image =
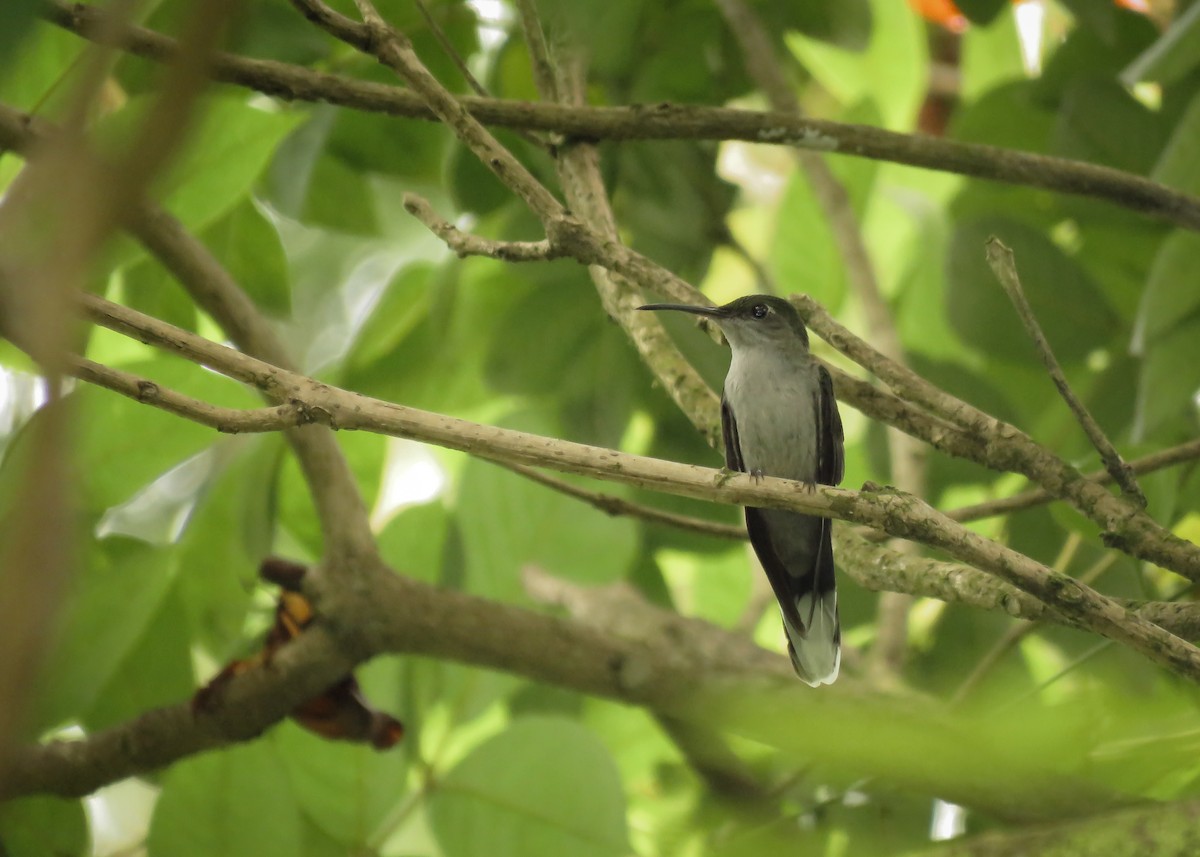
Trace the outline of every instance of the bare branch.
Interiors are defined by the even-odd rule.
[[[415,4],[430,30],[441,46],[446,55],[450,58],[469,87],[478,95],[484,97],[488,96],[487,90],[477,79],[444,31],[431,14],[424,0],[414,0]]]
[[[703,535],[732,540],[745,540],[747,536],[744,527],[716,522],[670,512],[612,495],[581,488],[563,480],[549,476],[532,467],[496,459],[495,463],[513,472],[550,489],[579,500],[612,516],[627,516]]]
[[[946,512],[955,521],[967,522],[1011,513],[1054,501],[1056,497],[1043,489],[1033,489],[1004,498],[979,503]],[[1141,475],[1200,458],[1200,438],[1131,460],[1127,463],[1135,475]],[[1113,480],[1112,475],[1105,469],[1088,474],[1084,477],[1101,485],[1110,484]]]
[[[218,406],[187,396],[153,381],[82,358],[71,358],[68,363],[68,371],[77,378],[106,388],[140,402],[160,409],[224,433],[257,433],[275,431],[312,422],[302,407],[290,404],[254,409],[238,409]]]
[[[301,402],[316,419],[335,427],[359,429],[427,442],[490,458],[569,472],[684,496],[745,506],[780,508],[865,524],[895,536],[923,542],[990,573],[1037,597],[1057,612],[1095,632],[1133,647],[1156,663],[1200,681],[1200,650],[1145,620],[1096,591],[1025,556],[962,527],[917,498],[888,489],[855,492],[770,477],[761,478],[658,460],[451,418],[350,393],[263,362],[95,296],[83,295],[80,302],[92,321],[182,355],[256,385],[276,401]]]
[[[987,240],[986,259],[1014,306],[1055,386],[1100,455],[1105,467],[1117,483],[1126,499],[1140,508],[1146,508],[1146,498],[1138,485],[1130,468],[1084,405],[1073,392],[1026,298],[1019,278],[1011,249],[994,236]]]
[[[667,104],[604,108],[541,104],[473,97],[459,100],[468,111],[484,124],[556,133],[570,139],[588,140],[681,139],[734,140],[796,147],[897,163],[991,180],[1098,198],[1189,229],[1200,229],[1200,199],[1133,174],[1084,162],[938,138],[895,133],[876,128],[793,116],[783,113]],[[308,70],[282,63],[220,54],[213,66],[214,78],[282,98],[324,102],[366,110],[429,120],[434,114],[417,92]],[[44,14],[55,23],[95,40],[104,37],[97,28],[105,13],[99,9],[52,0]],[[293,0],[305,15],[350,44],[367,51],[369,38],[361,25],[328,9]],[[164,61],[177,49],[174,40],[141,28],[125,28],[118,39],[120,47],[155,61]]]
[[[463,232],[435,212],[429,202],[423,197],[412,192],[404,194],[403,200],[404,208],[439,238],[460,257],[481,256],[511,262],[530,262],[547,261],[560,258],[567,255],[548,240],[528,242],[497,241]]]

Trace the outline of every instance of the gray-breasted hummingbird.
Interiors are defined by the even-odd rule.
[[[723,385],[722,418],[726,465],[730,470],[787,478],[811,484],[838,485],[844,476],[843,430],[828,371],[810,355],[807,331],[796,309],[783,298],[752,294],[719,307],[656,303],[638,308],[644,310],[673,310],[705,316],[718,325],[732,349],[732,360]],[[793,667],[800,678],[812,686],[833,683],[840,667],[840,631],[829,519],[782,510],[745,507],[748,535],[779,603]]]

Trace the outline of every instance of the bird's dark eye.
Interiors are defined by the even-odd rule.
[[[752,308],[751,312],[754,318],[760,319],[766,317],[769,313],[769,307],[765,304],[757,304]]]

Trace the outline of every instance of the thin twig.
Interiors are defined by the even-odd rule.
[[[416,193],[408,192],[403,195],[404,208],[439,238],[460,257],[481,256],[511,262],[533,262],[548,261],[561,258],[566,254],[548,240],[534,241],[504,241],[488,239],[465,232],[440,216],[425,198]]]
[[[442,28],[431,14],[424,0],[414,0],[415,5],[432,33],[442,47],[444,52],[452,61],[469,87],[479,96],[488,97],[489,93],[470,70],[466,62],[450,40]]]
[[[536,468],[507,461],[496,460],[492,462],[521,476],[555,491],[582,501],[612,516],[627,516],[689,532],[730,540],[746,540],[746,533],[743,527],[725,524],[700,518],[670,512],[613,495],[581,488],[563,480],[543,473]]]
[[[962,523],[1017,512],[1059,499],[1043,489],[1033,489],[1016,494],[1010,497],[987,501],[958,508],[945,513],[953,519]],[[1141,475],[1179,464],[1200,459],[1200,438],[1131,460],[1127,464],[1135,474]],[[1113,480],[1112,474],[1106,470],[1100,470],[1084,475],[1088,479],[1102,485],[1110,484]]]
[[[1048,373],[1062,397],[1099,453],[1107,471],[1111,474],[1126,498],[1140,508],[1145,508],[1147,500],[1129,467],[1082,402],[1073,392],[1027,299],[1018,275],[1012,250],[993,235],[986,243],[986,260],[1008,296],[1033,343]]]
[[[68,358],[68,370],[74,377],[108,389],[130,398],[224,433],[255,433],[279,431],[288,427],[306,424],[313,420],[303,409],[293,404],[287,404],[251,409],[242,409],[217,406],[180,393],[151,380],[82,358]]]
[[[558,90],[558,81],[555,66],[550,55],[550,51],[534,0],[516,0],[516,5],[520,14],[524,38],[530,57],[535,85],[542,98],[552,103],[565,101]]]

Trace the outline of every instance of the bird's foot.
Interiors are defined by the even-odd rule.
[[[761,483],[763,479],[765,474],[761,468],[756,468],[748,472],[753,480],[757,483]]]
[[[801,483],[806,493],[811,494],[815,493],[817,488],[817,481],[801,480]]]

